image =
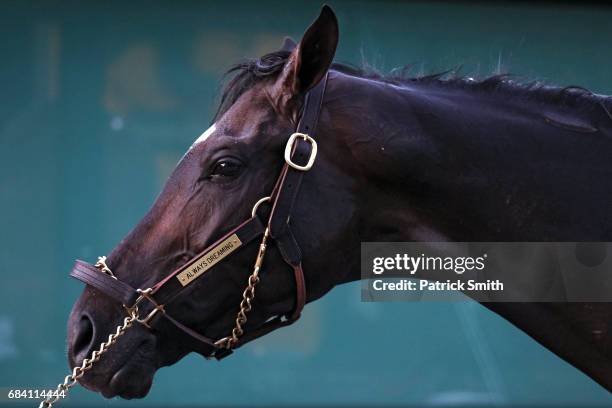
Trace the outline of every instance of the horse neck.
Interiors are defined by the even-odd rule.
[[[342,141],[351,151],[351,170],[359,175],[356,199],[361,204],[360,219],[364,221],[360,228],[360,241],[569,241],[610,239],[611,230],[602,228],[601,218],[612,222],[612,216],[603,202],[612,202],[612,191],[603,183],[587,188],[595,168],[612,179],[612,168],[606,154],[612,147],[611,138],[600,135],[598,141],[605,144],[599,153],[583,143],[584,134],[558,130],[530,110],[537,105],[514,103],[492,95],[423,84],[396,86],[366,79],[337,74],[336,89],[332,93],[330,109],[335,133],[344,136]],[[560,184],[559,175],[566,178]]]

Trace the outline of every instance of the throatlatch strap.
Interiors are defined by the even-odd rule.
[[[276,240],[281,236],[288,227],[289,218],[290,216],[301,185],[301,182],[305,172],[294,168],[285,163],[282,170],[278,194],[274,203],[269,223],[271,237]],[[309,92],[305,100],[304,111],[297,128],[297,132],[307,134],[315,139],[318,120],[328,79],[328,73],[324,78]],[[302,139],[297,139],[292,154],[292,160],[298,164],[303,166],[307,162],[311,152],[311,148],[310,143]],[[296,260],[291,261],[286,259],[286,261],[294,265]]]
[[[292,311],[284,316],[276,316],[259,327],[245,332],[233,348],[239,348],[245,344],[282,327],[290,325],[299,319],[306,301],[306,284],[301,262],[302,258],[302,253],[289,225],[290,217],[294,203],[298,195],[304,171],[297,170],[285,163],[275,187],[273,195],[274,202],[269,221],[270,234],[278,248],[283,259],[292,267],[295,279],[296,289],[296,302]],[[314,138],[328,76],[327,75],[309,92],[306,98],[302,117],[296,132],[307,134]],[[292,160],[299,165],[304,165],[310,156],[310,143],[299,139],[294,145]],[[216,359],[222,359],[231,354],[231,350],[222,349],[215,352]]]
[[[303,176],[305,172],[294,168],[285,163],[282,170],[278,193],[275,199],[269,221],[270,235],[275,242],[283,258],[293,269],[296,281],[296,303],[287,323],[282,325],[289,324],[298,319],[306,301],[306,289],[305,280],[302,268],[302,253],[289,225],[292,211],[300,189]],[[328,78],[328,73],[307,95],[302,116],[297,128],[297,132],[306,134],[315,139],[317,126]],[[300,165],[304,165],[310,156],[312,146],[305,140],[297,139],[291,156],[293,161]]]

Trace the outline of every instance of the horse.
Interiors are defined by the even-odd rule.
[[[315,133],[319,151],[311,168],[303,172],[287,223],[300,250],[305,302],[315,302],[337,285],[360,279],[360,241],[612,241],[612,100],[579,87],[558,88],[534,83],[525,85],[501,74],[480,80],[458,76],[386,76],[333,62],[339,31],[337,17],[327,5],[297,43],[288,38],[279,50],[233,66],[212,124],[182,157],[150,210],[98,267],[112,278],[136,288],[148,288],[185,264],[258,211],[270,213],[269,203],[259,200],[275,191],[277,176],[287,165],[282,156],[303,115],[309,94],[325,80]],[[147,395],[156,371],[194,352],[210,357],[216,351],[213,343],[198,344],[196,333],[207,338],[220,339],[233,329],[246,282],[257,284],[257,296],[248,298],[248,319],[240,320],[244,334],[260,329],[274,316],[290,314],[300,304],[297,276],[287,264],[280,244],[270,244],[257,281],[251,281],[252,262],[263,248],[252,241],[196,278],[172,303],[154,308],[178,317],[193,335],[167,319],[158,319],[154,325],[134,324],[78,382],[106,397],[141,398]],[[612,307],[607,303],[492,303],[482,303],[612,392]],[[69,366],[80,366],[126,316],[125,308],[108,294],[89,284],[72,307],[67,329]]]

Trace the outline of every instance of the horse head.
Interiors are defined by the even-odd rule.
[[[274,191],[276,182],[285,164],[283,152],[302,115],[306,95],[325,78],[331,65],[339,35],[336,17],[329,7],[325,7],[297,45],[287,40],[281,49],[258,60],[238,65],[234,76],[227,86],[213,124],[198,138],[181,159],[151,209],[128,235],[108,256],[100,272],[112,273],[112,278],[135,288],[148,288],[192,260],[202,251],[250,217],[254,204]],[[341,149],[331,133],[326,96],[322,103],[317,134],[319,145],[316,161],[301,182],[300,192],[291,206],[290,224],[293,237],[300,246],[308,302],[318,298],[340,282],[348,280],[347,269],[356,267],[358,244],[352,253],[337,253],[331,249],[355,230],[357,221],[349,174],[337,165]],[[173,364],[190,352],[196,351],[207,356],[215,352],[213,345],[196,344],[198,340],[165,319],[159,319],[152,331],[137,323],[112,345],[112,350],[79,380],[83,385],[108,397],[118,395],[125,398],[142,397],[147,394],[157,368]],[[256,242],[251,242],[185,287],[179,296],[164,307],[164,312],[180,318],[181,324],[207,338],[220,339],[232,331],[243,292],[259,250]],[[68,324],[68,354],[71,367],[79,366],[107,337],[126,316],[126,307],[107,294],[90,285],[86,287],[72,309]],[[290,313],[296,304],[296,279],[277,245],[270,242],[260,276],[261,280],[243,328],[246,332],[257,329],[272,317]],[[262,203],[260,210],[269,214],[270,203]]]

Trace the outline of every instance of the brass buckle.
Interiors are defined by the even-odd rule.
[[[149,323],[158,312],[165,313],[164,306],[157,303],[150,295],[152,291],[152,287],[144,290],[138,288],[137,291],[140,295],[131,307],[126,307],[128,314],[132,316],[135,320],[151,330]],[[138,305],[144,299],[148,300],[152,304],[154,305],[154,308],[146,317],[142,318],[139,316]]]
[[[286,145],[284,153],[284,157],[287,164],[297,170],[302,171],[306,171],[310,170],[314,163],[317,153],[317,144],[315,140],[307,134],[296,132],[291,135]],[[310,156],[306,165],[302,166],[297,164],[292,161],[291,155],[293,148],[293,146],[297,138],[301,138],[311,144],[311,149]]]

